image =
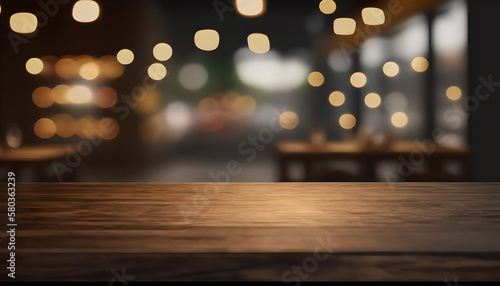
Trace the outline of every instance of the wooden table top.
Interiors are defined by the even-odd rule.
[[[314,146],[306,141],[283,141],[277,143],[277,149],[279,153],[287,155],[298,155],[321,154],[359,154],[363,155],[372,154],[376,155],[385,154],[409,154],[415,151],[427,152],[428,145],[427,147],[423,142],[420,147],[415,141],[399,141],[395,142],[388,147],[381,147],[375,146],[368,148],[362,147],[358,141],[329,141],[320,146]],[[468,147],[449,146],[440,144],[440,145],[435,144],[433,147],[434,148],[433,153],[438,154],[451,154],[466,155],[470,153],[470,148]]]
[[[197,271],[204,271],[213,267],[226,267],[226,276],[208,276],[194,273],[178,276],[179,269],[159,275],[154,267],[141,272],[143,279],[206,279],[253,280],[257,278],[242,278],[229,270],[235,259],[253,259],[271,261],[280,255],[281,267],[291,266],[295,261],[289,259],[302,259],[311,255],[317,249],[319,240],[325,241],[341,259],[366,259],[359,265],[361,274],[368,260],[378,255],[380,259],[371,263],[382,263],[398,254],[412,261],[419,257],[429,263],[436,260],[450,261],[439,255],[455,255],[456,269],[448,265],[440,272],[421,279],[442,279],[440,275],[458,273],[465,277],[481,279],[500,278],[498,271],[491,272],[489,267],[500,267],[500,183],[400,183],[390,186],[385,183],[232,183],[219,185],[219,191],[197,198],[207,203],[197,208],[194,203],[195,194],[217,185],[207,183],[19,183],[16,187],[17,253],[20,257],[19,269],[31,270],[32,276],[24,276],[25,279],[49,279],[56,274],[62,280],[102,279],[111,275],[105,262],[90,265],[96,255],[119,268],[124,262],[133,270],[143,258],[142,264],[169,256],[172,262],[181,257],[195,259],[189,264],[203,263]],[[377,274],[366,270],[367,280],[417,279],[422,276],[397,276],[383,271]],[[324,274],[323,279],[352,280],[333,270]],[[488,265],[483,271],[468,272],[463,270],[476,262]],[[70,265],[86,265],[90,270],[84,274],[70,271]],[[275,268],[272,274],[261,274],[272,280],[277,280],[286,269]],[[220,255],[212,260],[214,265],[207,267],[199,255]],[[6,192],[0,192],[1,201],[6,201]],[[1,247],[0,254],[5,255],[6,247]],[[476,258],[480,254],[495,257]],[[57,266],[66,265],[65,271]],[[190,213],[186,221],[185,212]]]

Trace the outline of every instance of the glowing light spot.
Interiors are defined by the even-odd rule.
[[[19,12],[21,13],[16,13],[11,16],[10,19],[10,26],[12,30],[13,31],[17,33],[24,34],[28,34],[32,33],[36,30],[38,23],[37,17],[33,14],[24,12]]]
[[[447,89],[446,94],[448,98],[449,99],[453,101],[459,100],[462,96],[462,92],[460,88],[456,86],[452,86]]]
[[[245,116],[251,115],[255,112],[257,104],[255,100],[252,96],[246,95],[242,96],[239,96],[235,98],[232,105],[234,110],[240,115]]]
[[[208,73],[206,69],[202,65],[198,64],[188,64],[181,69],[179,73],[179,81],[182,86],[186,89],[191,91],[195,91],[200,89],[204,87],[208,80]]]
[[[254,34],[250,34],[247,38],[248,46],[249,48],[252,52],[261,54],[266,53],[270,50],[270,44],[268,36],[264,34],[260,33],[252,33]]]
[[[118,52],[116,57],[117,57],[118,62],[122,64],[123,65],[127,65],[131,64],[134,60],[134,54],[131,50],[127,49],[123,49]]]
[[[69,94],[70,87],[66,85],[58,85],[52,89],[54,96],[54,101],[59,104],[65,104],[69,103],[68,98],[68,92]]]
[[[402,112],[395,112],[391,117],[391,122],[394,126],[398,128],[402,128],[406,126],[408,122],[408,118],[406,114]]]
[[[360,72],[356,72],[351,76],[350,81],[353,86],[357,88],[361,88],[365,86],[367,82],[367,78],[364,74]]]
[[[332,0],[322,0],[319,5],[319,7],[320,11],[324,14],[331,14],[335,12],[336,8],[337,7],[335,2]]]
[[[42,139],[48,139],[52,137],[56,134],[56,127],[55,123],[51,120],[47,118],[41,118],[35,123],[34,127],[34,131],[37,136]]]
[[[102,66],[100,68],[102,73],[108,77],[114,79],[118,78],[123,74],[124,70],[124,65],[120,63],[117,59],[117,57],[108,55],[109,56],[105,56],[101,57]]]
[[[339,123],[342,128],[347,130],[350,129],[354,128],[356,125],[356,119],[353,115],[349,114],[343,114],[339,119]]]
[[[385,22],[385,15],[383,10],[382,9],[369,7],[370,8],[365,8],[362,10],[362,14],[363,22],[367,25],[383,25]]]
[[[55,68],[57,75],[64,79],[69,79],[74,78],[78,73],[78,69],[79,71],[78,65],[75,60],[68,58],[63,58],[56,63]]]
[[[428,69],[429,65],[429,64],[426,58],[422,57],[417,57],[413,59],[411,65],[413,69],[417,72],[424,72]]]
[[[173,102],[168,105],[165,111],[165,118],[167,126],[170,132],[173,139],[179,139],[184,136],[184,135],[189,129],[193,125],[193,120],[189,106],[182,102],[176,101],[178,102]]]
[[[381,98],[378,94],[374,93],[370,93],[366,95],[365,100],[364,100],[366,105],[370,108],[376,108],[380,106],[381,102]]]
[[[98,90],[95,96],[94,101],[97,106],[101,108],[111,108],[116,102],[118,98],[117,92],[112,88],[108,87],[103,87]]]
[[[280,125],[285,129],[290,130],[294,129],[298,126],[299,122],[299,118],[297,114],[291,111],[286,111],[280,115],[279,120]]]
[[[90,0],[80,0],[75,3],[73,7],[72,14],[73,18],[78,22],[83,23],[89,23],[95,21],[99,16],[100,12],[100,8],[97,2]]]
[[[36,105],[41,108],[47,108],[53,105],[54,103],[54,94],[52,90],[50,88],[46,87],[40,87],[36,89],[35,90],[32,95],[32,99],[35,104]]]
[[[384,74],[389,77],[394,77],[398,75],[400,70],[400,69],[397,63],[393,62],[386,62],[388,63],[384,64],[383,69]]]
[[[162,64],[158,63],[153,63],[155,64],[150,65],[148,69],[148,74],[151,79],[156,80],[158,81],[163,79],[167,75],[167,71],[166,67]]]
[[[8,129],[5,139],[8,146],[12,148],[19,148],[22,144],[23,138],[23,134],[20,127],[16,124],[14,126]]]
[[[214,30],[210,29],[203,29],[205,30],[200,30],[195,33],[194,40],[196,46],[201,50],[208,51],[212,51],[216,49],[219,45],[220,39],[218,32]]]
[[[308,80],[309,84],[314,87],[318,87],[324,84],[325,79],[322,73],[316,71],[309,73]]]
[[[158,43],[153,49],[153,54],[156,59],[160,61],[166,61],[172,57],[173,51],[170,45],[169,45],[165,43]]]
[[[356,29],[356,22],[354,19],[348,18],[338,18],[334,20],[333,27],[334,33],[338,35],[353,35]]]
[[[235,4],[236,11],[241,15],[245,17],[257,17],[261,15],[265,12],[265,1],[263,0],[250,0],[252,1],[244,0],[235,0],[234,4]]]
[[[342,92],[338,91],[335,91],[331,93],[329,97],[329,101],[331,105],[337,107],[342,106],[345,102],[345,96]]]
[[[92,92],[87,86],[81,85],[77,85],[75,86],[70,88],[67,94],[67,98],[68,102],[75,104],[81,104],[90,103],[92,100]]]
[[[109,118],[104,118],[98,121],[100,122],[98,123],[103,135],[102,138],[105,140],[111,140],[117,137],[119,133],[120,128],[118,123],[117,123],[115,119],[111,118],[107,117]]]
[[[42,72],[43,68],[44,68],[44,64],[42,60],[38,58],[30,58],[26,63],[26,68],[27,72],[31,74],[36,75]]]
[[[77,121],[76,128],[77,132],[76,133],[77,136],[83,139],[95,139],[99,138],[99,133],[97,132],[91,132],[91,131],[99,128],[99,123],[94,117],[88,116],[86,116],[81,118]]]
[[[75,119],[71,116],[67,114],[59,114],[54,116],[53,115],[52,119],[56,126],[56,134],[61,137],[64,138],[68,138],[74,135],[75,135],[77,127],[77,123]]]
[[[94,62],[89,62],[87,63],[86,63],[80,67],[79,73],[81,77],[87,80],[93,80],[99,76],[100,70],[98,65]]]

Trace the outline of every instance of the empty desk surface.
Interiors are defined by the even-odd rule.
[[[294,264],[310,271],[300,281],[337,280],[414,280],[452,281],[457,276],[459,281],[500,279],[500,183],[401,183],[390,185],[383,183],[233,183],[219,185],[204,183],[17,183],[16,218],[18,224],[16,236],[17,280],[53,281],[88,280],[110,281],[123,270],[136,281],[157,280],[267,280],[298,279],[291,271]],[[6,189],[0,196],[3,202],[7,201]],[[0,252],[6,258],[6,243]]]

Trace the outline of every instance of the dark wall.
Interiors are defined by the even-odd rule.
[[[469,0],[469,62],[470,68],[469,72],[470,84],[468,103],[470,112],[469,125],[469,140],[474,152],[475,181],[500,181],[500,55],[500,20],[498,14],[500,10],[500,1],[492,0]],[[497,86],[487,86],[483,84],[484,81],[488,82],[490,77],[493,82],[498,82]],[[478,86],[484,86],[477,93]],[[486,93],[490,93],[489,98]]]

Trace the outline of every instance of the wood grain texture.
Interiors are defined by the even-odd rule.
[[[500,183],[400,183],[393,185],[382,183],[235,183],[216,185],[212,183],[18,183],[16,195],[16,215],[18,226],[16,235],[19,275],[26,280],[72,281],[79,280],[108,280],[112,278],[110,264],[117,269],[127,266],[144,280],[281,280],[284,271],[316,252],[331,254],[327,262],[319,262],[317,276],[312,275],[307,281],[324,280],[452,280],[456,276],[477,280],[500,279],[500,274],[491,269],[500,267]],[[8,255],[3,241],[0,255]],[[189,264],[191,270],[182,267],[176,261]],[[6,192],[1,192],[0,198],[6,202]],[[213,191],[198,197],[207,189]],[[186,211],[190,213],[188,221],[184,216]],[[107,262],[96,263],[97,258]]]

